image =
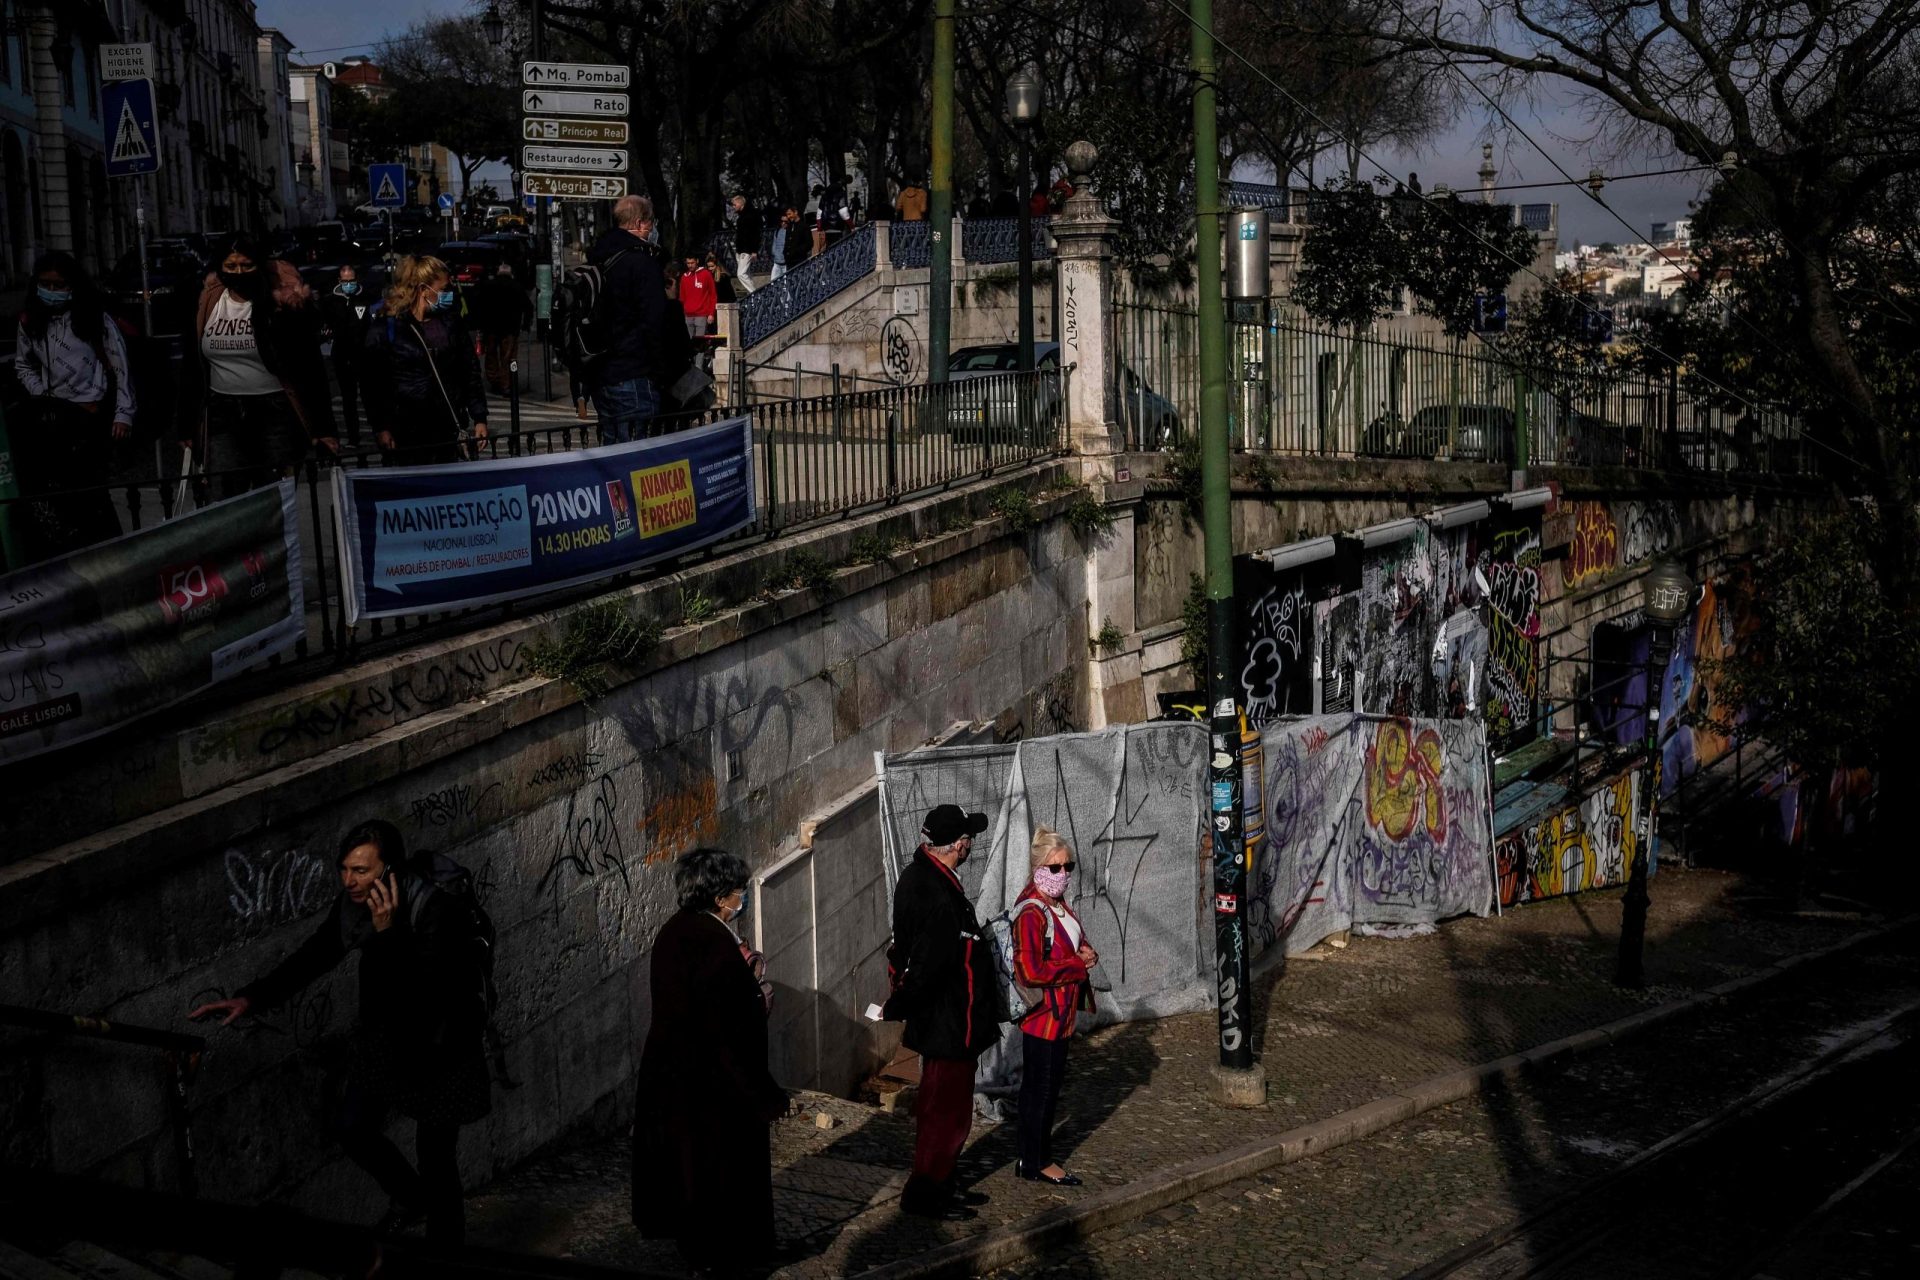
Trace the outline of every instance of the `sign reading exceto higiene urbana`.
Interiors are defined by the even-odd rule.
[[[161,710],[294,645],[306,632],[294,482],[284,481],[142,530],[0,577],[0,765],[90,738],[137,716]]]
[[[757,516],[750,421],[742,417],[650,440],[544,456],[455,465],[371,470],[336,469],[334,475],[350,621],[441,610],[519,598],[616,574],[717,541],[751,524]]]

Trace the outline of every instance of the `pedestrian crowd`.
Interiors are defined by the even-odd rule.
[[[218,1018],[220,1026],[278,1007],[358,954],[359,1015],[331,1087],[328,1113],[333,1138],[388,1196],[381,1234],[423,1225],[429,1241],[457,1246],[465,1236],[459,1153],[460,1130],[490,1114],[493,1084],[511,1085],[495,1029],[494,930],[467,871],[447,855],[414,850],[389,821],[357,823],[337,846],[338,892],[313,934],[275,967],[229,996],[192,1009],[190,1019]],[[1016,1177],[1059,1187],[1081,1186],[1052,1150],[1056,1111],[1077,1019],[1093,1008],[1096,953],[1069,899],[1076,854],[1063,836],[1043,826],[1031,835],[1029,882],[1008,911],[983,924],[961,876],[988,817],[945,803],[924,814],[919,845],[894,888],[887,982],[875,1015],[904,1025],[901,1041],[922,1058],[912,1167],[899,1203],[903,1213],[949,1221],[973,1219],[988,1195],[959,1181],[958,1160],[972,1129],[977,1064],[1012,1024],[1020,1033]],[[733,852],[701,847],[679,857],[672,871],[678,910],[658,930],[649,953],[650,1025],[637,1055],[631,1177],[632,1220],[643,1238],[670,1240],[701,1274],[763,1270],[781,1259],[775,1232],[770,1129],[792,1106],[769,1067],[769,1021],[776,995],[764,958],[739,932],[750,911],[752,868]],[[414,1123],[414,1158],[410,1161],[388,1134],[395,1114]]]

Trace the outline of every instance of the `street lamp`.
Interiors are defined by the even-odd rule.
[[[1668,559],[1656,562],[1643,579],[1642,613],[1651,628],[1646,681],[1646,734],[1641,782],[1642,790],[1640,828],[1628,874],[1615,980],[1617,985],[1637,989],[1644,986],[1644,936],[1650,899],[1647,886],[1657,795],[1660,784],[1658,723],[1662,690],[1677,628],[1686,620],[1693,603],[1694,585],[1680,565]]]
[[[1018,309],[1019,370],[1030,373],[1035,367],[1035,337],[1033,303],[1032,221],[1031,199],[1026,187],[1032,180],[1032,132],[1041,112],[1041,85],[1029,71],[1022,67],[1008,82],[1006,88],[1006,112],[1021,140],[1018,230]]]
[[[506,24],[497,4],[490,4],[486,12],[481,19],[482,32],[489,43],[498,49],[504,42]]]

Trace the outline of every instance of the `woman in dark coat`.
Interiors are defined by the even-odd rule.
[[[467,457],[466,437],[481,443],[488,437],[486,392],[472,337],[459,316],[458,298],[445,263],[431,256],[405,257],[396,268],[379,310],[369,315],[363,349],[362,382],[369,418],[389,465],[447,464],[462,461]]]
[[[403,836],[391,823],[372,819],[353,828],[342,841],[339,862],[342,890],[316,932],[268,974],[226,999],[201,1006],[189,1018],[224,1013],[223,1027],[247,1013],[267,1011],[334,969],[350,952],[359,951],[360,1020],[354,1030],[346,1079],[331,1123],[345,1152],[373,1176],[393,1202],[380,1228],[393,1231],[424,1214],[429,1240],[459,1244],[465,1233],[457,1151],[459,1127],[482,1119],[490,1112],[490,1079],[484,1049],[487,1014],[482,970],[469,905],[408,870]],[[416,1120],[417,1170],[383,1133],[390,1109]]]
[[[680,910],[660,929],[651,952],[652,1018],[639,1067],[632,1184],[634,1221],[646,1239],[675,1238],[688,1262],[701,1269],[766,1260],[774,1247],[769,1125],[786,1112],[788,1098],[767,1069],[769,992],[757,970],[765,964],[738,939],[731,923],[746,911],[749,871],[743,859],[722,850],[705,848],[686,853],[674,867]]]

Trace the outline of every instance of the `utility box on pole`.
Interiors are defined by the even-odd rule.
[[[1265,301],[1270,295],[1270,240],[1269,219],[1266,209],[1236,209],[1229,213],[1225,245],[1225,290],[1227,298],[1234,301]]]

